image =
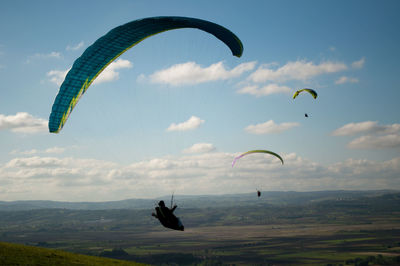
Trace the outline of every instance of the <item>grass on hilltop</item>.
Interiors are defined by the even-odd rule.
[[[122,266],[145,265],[145,264],[138,263],[120,260],[104,258],[92,256],[76,254],[53,249],[49,249],[10,243],[0,242],[0,265],[39,265],[43,266],[64,265],[120,265]]]

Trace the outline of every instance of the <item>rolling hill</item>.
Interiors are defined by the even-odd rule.
[[[44,266],[49,265],[49,266],[58,265],[96,265],[119,265],[124,266],[145,265],[145,264],[105,258],[76,254],[68,252],[51,249],[14,244],[4,242],[0,242],[0,265],[40,265]]]

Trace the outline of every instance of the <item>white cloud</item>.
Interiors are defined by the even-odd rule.
[[[42,157],[34,156],[36,157],[22,158],[17,158],[13,159],[6,164],[5,167],[8,168],[14,168],[18,167],[22,168],[26,167],[27,168],[35,168],[50,167],[63,166],[65,163],[61,159],[50,157]]]
[[[145,160],[126,165],[105,161],[91,159],[44,157],[15,158],[0,167],[0,182],[2,186],[1,200],[36,199],[44,199],[78,201],[95,201],[116,200],[130,198],[152,198],[168,194],[173,190],[178,194],[185,194],[189,195],[239,193],[254,191],[256,186],[264,190],[293,190],[297,191],[350,189],[400,189],[398,178],[400,174],[400,158],[394,158],[383,162],[360,159],[352,159],[326,166],[317,163],[292,153],[288,154],[280,154],[285,162],[284,166],[274,156],[261,154],[244,157],[232,168],[231,164],[233,159],[238,153],[211,152],[213,153],[192,154],[180,156],[167,156]]]
[[[396,133],[400,132],[400,124],[382,125],[378,125],[377,121],[367,121],[363,122],[355,123],[350,123],[345,125],[340,128],[339,128],[332,132],[332,135],[337,136],[342,136],[355,135],[361,133],[380,133],[387,134]]]
[[[84,46],[84,42],[82,41],[80,42],[76,45],[68,45],[66,48],[67,51],[74,51],[78,50]]]
[[[35,117],[25,112],[19,112],[14,115],[10,115],[8,116],[0,114],[0,130],[11,130],[12,132],[25,133],[32,133],[47,132],[48,129],[47,126],[48,121],[44,119]]]
[[[191,85],[214,81],[221,80],[225,80],[233,78],[238,77],[245,72],[252,70],[255,66],[256,62],[250,62],[241,64],[237,66],[231,70],[227,70],[222,62],[216,63],[204,68],[194,62],[186,62],[188,63],[177,64],[170,67],[166,69],[160,70],[150,75],[151,82],[156,83],[167,84],[175,86],[184,85],[188,84]]]
[[[132,68],[133,64],[128,60],[122,59],[117,59],[117,60],[113,62],[103,70],[95,80],[94,79],[93,85],[96,84],[100,84],[100,83],[113,81],[119,79],[119,72],[117,72],[117,70],[127,68]]]
[[[215,150],[215,148],[213,144],[209,143],[197,143],[184,150],[183,149],[183,153],[191,154],[196,153],[207,153]]]
[[[400,156],[387,161],[380,162],[376,161],[372,161],[364,159],[354,159],[350,158],[343,162],[336,163],[327,167],[328,171],[332,173],[337,175],[342,178],[348,178],[353,179],[352,182],[354,184],[358,183],[364,188],[368,186],[373,188],[374,187],[378,188],[387,183],[393,182],[393,190],[399,186],[398,179],[398,174],[400,171]],[[391,186],[386,185],[388,189]],[[394,185],[395,183],[396,181],[397,185]],[[373,184],[368,184],[371,182]],[[379,184],[381,182],[384,184]]]
[[[289,87],[285,86],[281,86],[277,84],[270,84],[260,87],[258,85],[254,85],[246,86],[238,90],[237,93],[242,94],[248,94],[253,95],[257,97],[265,96],[267,95],[281,93],[288,93],[292,90]]]
[[[399,148],[400,146],[400,135],[398,134],[387,134],[389,135],[375,136],[368,135],[359,137],[351,141],[348,145],[349,148],[354,149],[378,149]]]
[[[300,125],[301,124],[294,122],[287,122],[279,124],[277,124],[272,120],[270,120],[263,123],[252,125],[247,126],[245,129],[248,133],[255,134],[267,134],[280,133],[287,130]]]
[[[378,125],[378,121],[366,121],[364,122],[354,123],[350,123],[343,126],[339,128],[332,132],[332,136],[346,136],[360,134],[364,134],[364,135],[352,140],[347,146],[348,148],[353,149],[381,149],[400,148],[400,124]]]
[[[68,158],[44,157],[35,156],[24,158],[14,158],[0,168],[0,184],[3,178],[10,181],[10,187],[6,188],[4,193],[15,193],[17,198],[20,191],[24,193],[23,199],[31,198],[61,200],[75,200],[79,199],[83,200],[83,198],[95,200],[97,196],[93,197],[88,195],[84,196],[80,193],[95,193],[92,195],[97,195],[96,190],[100,193],[110,185],[110,180],[108,176],[111,171],[119,168],[117,164],[100,160]],[[34,196],[37,192],[41,196]]]
[[[275,69],[270,65],[265,65],[261,66],[254,72],[248,77],[252,82],[259,83],[269,81],[276,82],[280,82],[292,80],[298,80],[305,81],[316,76],[329,73],[333,73],[343,71],[348,68],[345,63],[327,61],[319,64],[315,64],[312,62],[301,60],[299,61],[289,62],[283,66]]]
[[[130,68],[134,65],[128,60],[122,59],[117,59],[117,60],[113,62],[102,71],[92,84],[93,85],[111,81],[118,80],[119,78],[119,72],[117,72],[117,70],[126,68]],[[64,71],[56,70],[52,70],[47,73],[48,78],[49,76],[50,81],[58,85],[59,86],[61,85],[70,69],[68,69]]]
[[[335,81],[335,84],[353,83],[357,83],[360,81],[356,78],[349,77],[345,76],[343,76],[341,77]]]
[[[61,59],[62,57],[61,53],[59,52],[54,52],[54,51],[47,54],[45,54],[37,53],[31,56],[30,55],[26,61],[27,65],[28,64],[35,60],[46,59]]]
[[[50,148],[49,148],[44,151],[45,153],[58,154],[63,153],[65,150],[65,148],[59,147],[52,147]]]
[[[54,83],[59,86],[61,85],[70,69],[68,69],[64,71],[56,70],[52,70],[46,73],[48,74],[45,74],[49,77],[50,81]]]
[[[177,123],[172,123],[167,129],[167,131],[186,131],[195,129],[201,126],[205,121],[196,116],[192,116],[186,121],[181,123],[175,124]]]
[[[352,66],[352,68],[359,69],[363,67],[365,63],[365,58],[363,57],[364,58],[359,59],[361,60],[355,61],[351,64]]]

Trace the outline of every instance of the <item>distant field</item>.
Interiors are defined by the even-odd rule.
[[[152,209],[138,210],[84,210],[46,209],[26,211],[0,212],[0,241],[19,243],[91,255],[129,260],[156,265],[168,264],[184,265],[341,265],[400,265],[400,194],[390,194],[372,197],[341,200],[319,200],[300,205],[265,205],[218,208],[177,209],[177,213],[185,224],[185,232],[173,231],[163,228],[150,214]]]
[[[148,231],[97,231],[54,233],[40,233],[21,235],[16,235],[13,240],[25,241],[29,244],[34,244],[49,247],[87,254],[108,256],[128,260],[139,261],[154,264],[160,264],[170,259],[180,265],[189,265],[196,262],[205,261],[222,262],[226,264],[246,265],[250,263],[281,264],[307,264],[320,265],[335,264],[339,265],[357,258],[363,259],[379,255],[396,259],[400,258],[400,222],[388,222],[377,219],[376,223],[351,225],[323,224],[282,224],[238,226],[211,226],[190,228],[182,232],[168,230],[158,227]],[[123,250],[126,254],[112,253],[116,248]]]
[[[148,241],[140,241],[141,246],[126,247],[126,251],[134,255],[141,256],[153,254],[165,254],[177,252],[195,254],[199,257],[213,259],[229,264],[269,263],[274,264],[311,264],[315,265],[338,264],[343,264],[347,261],[381,255],[387,257],[394,257],[390,261],[398,260],[400,264],[400,223],[378,223],[365,225],[318,225],[300,224],[292,226],[273,225],[243,226],[221,226],[190,229],[183,233],[168,231],[147,233]]]

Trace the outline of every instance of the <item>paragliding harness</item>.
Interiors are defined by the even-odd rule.
[[[170,209],[165,206],[164,201],[161,200],[158,204],[160,206],[156,207],[155,206],[156,214],[151,214],[158,219],[163,226],[171,229],[176,230],[184,231],[184,227],[179,218],[174,215],[173,212],[176,208],[177,206],[172,207],[173,201],[173,196],[172,194],[171,203],[171,207]]]

